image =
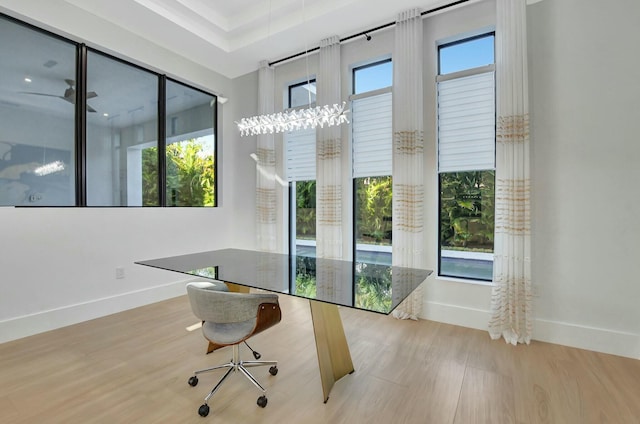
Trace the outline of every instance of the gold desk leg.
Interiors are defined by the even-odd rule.
[[[227,282],[225,282],[226,285],[230,292],[246,293],[250,293],[250,288],[246,286],[239,285]],[[207,354],[208,354],[220,348],[224,347],[224,346],[209,342],[207,349]]]
[[[353,372],[354,369],[344,330],[337,306],[317,301],[309,300],[314,330],[318,358],[324,398],[325,404],[328,400],[329,394],[335,382],[344,376]]]
[[[246,286],[238,285],[233,283],[225,282],[230,292],[244,293],[248,293],[250,292],[250,288]]]

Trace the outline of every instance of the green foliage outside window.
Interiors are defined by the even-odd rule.
[[[157,147],[142,149],[142,206],[159,206],[158,187],[158,160]]]
[[[441,203],[440,230],[440,241],[443,248],[458,250],[468,250],[493,252],[494,229],[494,205],[495,183],[495,171],[471,171],[440,174]]]
[[[362,243],[384,245],[390,245],[392,232],[392,176],[381,176],[379,177],[367,177],[355,179],[356,204],[355,209],[355,219],[356,243]]]
[[[392,286],[391,269],[387,266],[360,263],[356,266],[359,270],[356,275],[357,280],[355,302],[357,307],[383,312],[388,311],[391,306],[391,284]]]
[[[383,266],[371,264],[357,263],[356,268],[355,306],[361,308],[382,312],[388,311],[391,305],[391,268],[387,266]],[[296,259],[295,294],[300,296],[312,298],[316,298],[317,288],[315,262],[315,258],[299,256]]]
[[[193,139],[183,142],[167,144],[166,151],[167,206],[215,206],[215,166],[213,153],[204,153],[202,145]],[[157,147],[152,147],[142,151],[143,175],[143,206],[157,206],[157,189]]]
[[[296,182],[296,239],[310,239],[312,240],[316,238],[316,180],[310,181],[300,181]]]

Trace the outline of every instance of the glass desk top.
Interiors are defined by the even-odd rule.
[[[359,309],[389,314],[431,274],[430,270],[407,268],[372,262],[334,260],[305,256],[235,249],[223,249],[134,262],[138,264],[210,279],[216,279],[231,283]]]

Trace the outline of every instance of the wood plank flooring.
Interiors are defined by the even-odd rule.
[[[429,424],[522,423],[640,423],[640,361],[539,342],[526,346],[510,346],[501,341],[491,341],[485,332],[427,321],[399,321],[387,316],[340,308],[356,371],[337,382],[326,405],[323,401],[308,301],[281,295],[283,323],[253,338],[251,344],[264,358],[279,360],[279,375],[270,377],[266,368],[254,368],[256,377],[267,387],[268,405],[263,410],[255,404],[260,393],[240,375],[232,375],[210,402],[211,412],[205,419],[196,414],[200,404],[220,375],[215,373],[201,375],[199,386],[191,387],[186,383],[193,370],[228,361],[230,354],[229,347],[205,356],[206,344],[199,330],[188,332],[185,328],[196,322],[185,296],[0,345],[0,423],[274,423],[425,423]]]

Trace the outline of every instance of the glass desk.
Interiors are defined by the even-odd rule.
[[[224,249],[135,262],[138,264],[199,277],[224,281],[235,291],[248,292],[250,287],[309,299],[325,402],[335,381],[354,370],[337,305],[385,314],[389,314],[431,274],[430,270],[407,268],[372,262],[334,260],[304,256],[235,249]]]

